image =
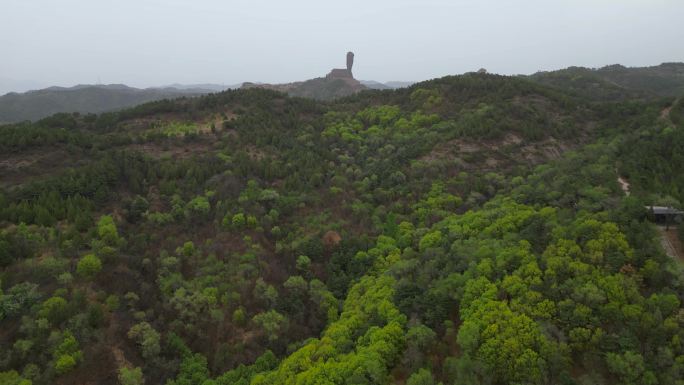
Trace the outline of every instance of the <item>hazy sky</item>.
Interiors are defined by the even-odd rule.
[[[667,61],[684,61],[684,0],[351,0],[344,1],[306,0],[0,0],[0,92],[15,88],[86,83],[123,83],[140,87],[175,83],[197,83],[206,82],[232,84],[245,81],[284,82],[323,76],[333,67],[343,68],[347,50],[356,52],[354,74],[357,79],[390,80],[420,80],[486,68],[491,72],[508,74],[527,73],[576,65],[595,67],[616,63],[632,66],[652,65]]]

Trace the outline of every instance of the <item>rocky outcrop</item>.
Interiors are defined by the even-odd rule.
[[[266,84],[244,83],[242,88],[265,88],[285,92],[292,96],[306,97],[323,100],[328,100],[351,95],[360,91],[368,88],[354,78],[351,70],[353,66],[354,56],[353,52],[347,52],[347,68],[338,68],[332,69],[324,78],[317,78],[301,82],[297,82],[284,84]]]
[[[353,75],[352,74],[349,70],[345,69],[332,69],[325,77],[330,79],[337,78],[348,78],[353,79]]]
[[[336,68],[331,70],[326,76],[326,78],[331,79],[353,79],[353,75],[352,70],[354,59],[354,53],[350,51],[346,56],[346,69],[340,69]]]

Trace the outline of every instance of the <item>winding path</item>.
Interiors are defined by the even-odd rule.
[[[661,111],[660,118],[667,121],[671,124],[673,124],[672,120],[670,118],[670,112],[674,106],[678,103],[681,98],[676,98],[671,105],[665,108]]]

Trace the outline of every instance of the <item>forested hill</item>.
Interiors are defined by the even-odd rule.
[[[620,65],[611,65],[596,69],[592,69],[581,67],[570,67],[566,69],[555,71],[543,71],[530,76],[531,80],[547,85],[553,86],[587,99],[610,100],[624,100],[636,98],[671,97],[677,97],[684,94],[684,63],[664,63],[657,66],[643,67],[627,67]]]
[[[684,377],[684,272],[680,263],[664,254],[645,204],[665,204],[679,207],[683,198],[684,102],[674,97],[633,99],[605,102],[579,97],[577,92],[516,77],[469,74],[432,80],[399,90],[367,91],[328,103],[293,97],[266,89],[241,89],[194,98],[160,101],[101,115],[58,114],[37,122],[0,126],[0,383],[14,384],[336,384],[681,384]],[[628,197],[619,187],[618,176],[631,183]]]
[[[150,101],[211,93],[212,89],[192,88],[187,89],[177,88],[155,88],[141,89],[120,85],[110,84],[112,85],[82,85],[68,88],[54,87],[23,93],[9,93],[0,97],[0,123],[7,123],[41,119],[57,113],[73,112],[86,113],[98,113],[130,107]]]

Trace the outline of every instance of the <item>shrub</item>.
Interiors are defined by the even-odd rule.
[[[93,254],[87,254],[78,262],[77,267],[77,273],[81,276],[87,278],[91,278],[101,271],[102,267],[102,264],[99,258]]]

